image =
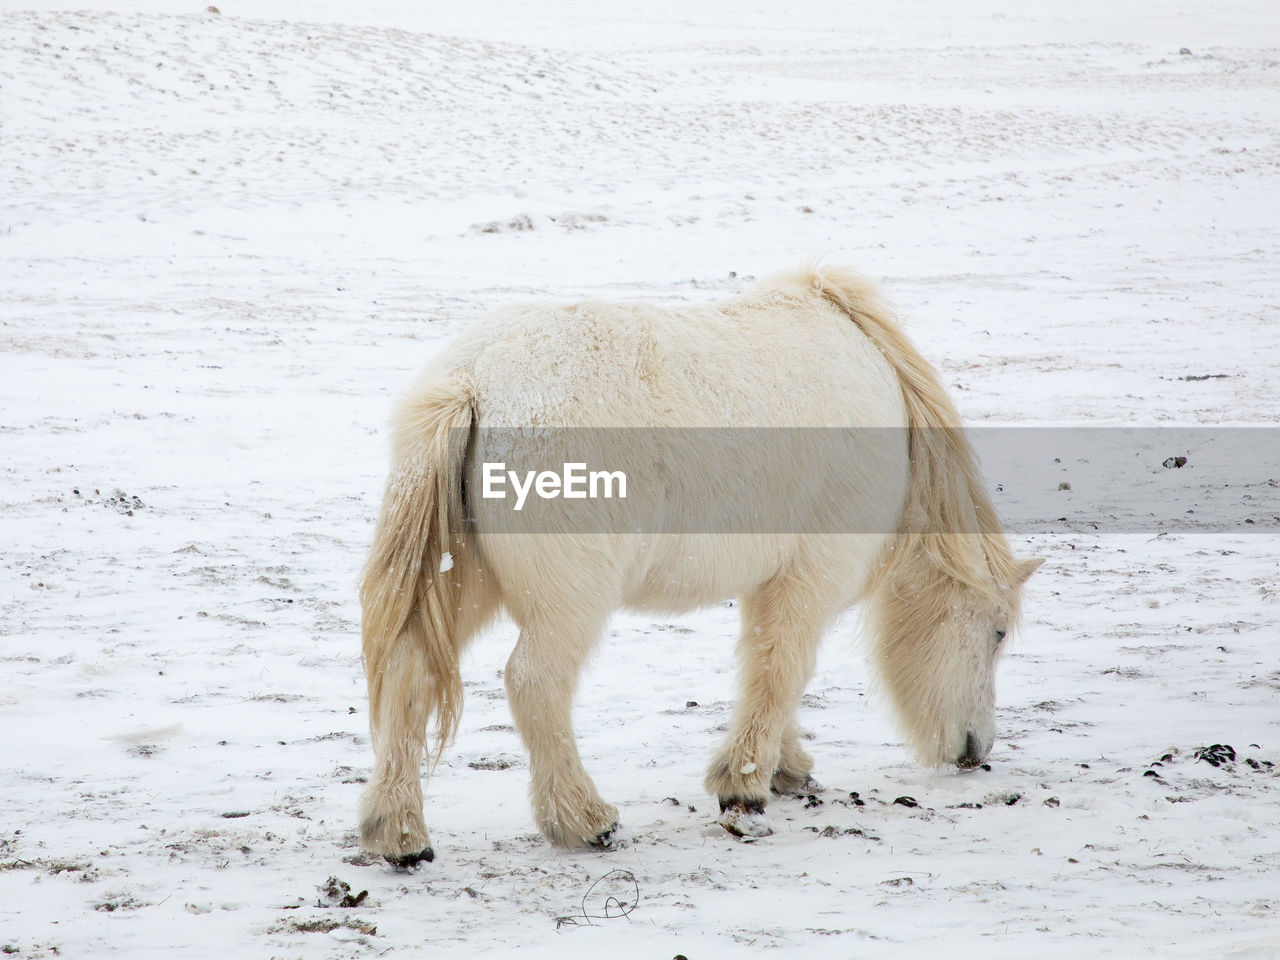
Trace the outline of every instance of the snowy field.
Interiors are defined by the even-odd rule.
[[[400,874],[357,849],[355,807],[371,762],[354,590],[384,482],[390,404],[426,359],[475,315],[518,299],[595,297],[704,303],[817,253],[879,279],[972,424],[1271,425],[1280,406],[1280,10],[1271,0],[922,4],[641,4],[299,0],[203,3],[83,0],[76,14],[43,0],[4,0],[0,8],[0,949],[20,957],[264,957],[485,956],[653,958],[812,957],[1280,957],[1280,554],[1275,486],[1257,500],[1257,523],[1214,535],[1078,523],[1014,536],[1015,550],[1048,559],[1027,587],[1024,625],[1000,668],[999,737],[987,771],[930,771],[912,763],[869,681],[853,613],[829,639],[801,713],[824,792],[770,805],[775,836],[747,844],[717,828],[701,775],[729,717],[736,611],[727,605],[671,621],[619,614],[583,686],[576,714],[584,760],[632,836],[611,853],[554,851],[536,835],[525,796],[527,766],[505,704],[501,673],[514,633],[501,624],[468,655],[463,730],[427,790],[436,862]]]

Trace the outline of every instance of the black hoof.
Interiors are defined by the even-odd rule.
[[[417,853],[398,857],[384,856],[388,863],[399,870],[410,870],[422,862],[432,862],[434,858],[434,851],[430,846]]]
[[[719,807],[722,814],[731,808],[746,814],[763,814],[765,809],[765,799],[746,799],[735,797],[719,798]]]
[[[615,833],[620,825],[616,822],[598,834],[588,843],[592,848],[604,850],[612,848],[615,842]]]

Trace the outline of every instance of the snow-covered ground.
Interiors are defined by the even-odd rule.
[[[716,828],[701,774],[729,716],[736,610],[723,606],[673,621],[618,615],[584,685],[576,715],[585,762],[632,832],[630,845],[608,854],[553,851],[535,833],[525,798],[526,767],[499,678],[513,631],[498,627],[467,658],[464,728],[427,790],[437,861],[407,875],[361,856],[354,809],[370,762],[354,588],[382,488],[391,400],[440,344],[483,310],[519,299],[592,297],[698,302],[739,290],[749,278],[821,253],[879,278],[972,423],[1121,425],[1272,424],[1280,407],[1280,10],[1269,0],[1041,3],[751,4],[442,3],[263,0],[254,4],[81,0],[78,14],[45,0],[4,0],[0,19],[0,948],[18,956],[359,957],[412,954],[724,958],[769,948],[816,957],[1280,956],[1280,548],[1272,522],[1212,536],[1076,526],[1015,536],[1017,550],[1049,558],[1027,589],[1025,623],[1000,670],[999,740],[988,771],[934,772],[912,764],[868,681],[854,614],[830,638],[801,714],[825,792],[770,805],[776,836],[748,845]],[[1257,499],[1259,520],[1279,514],[1274,486]]]

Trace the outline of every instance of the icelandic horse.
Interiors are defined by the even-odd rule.
[[[771,795],[814,789],[795,717],[824,632],[838,612],[861,602],[871,638],[871,661],[915,756],[926,765],[972,767],[986,759],[994,741],[994,671],[1005,637],[1017,620],[1021,586],[1042,561],[1016,559],[1005,539],[954,406],[933,368],[910,343],[872,286],[851,271],[816,265],[780,274],[723,303],[674,309],[597,302],[513,307],[491,314],[436,357],[395,415],[392,466],[360,592],[374,764],[359,816],[362,847],[403,868],[435,856],[423,815],[422,765],[431,721],[436,724],[429,774],[457,730],[462,703],[460,656],[475,633],[504,611],[520,632],[503,674],[509,706],[529,756],[533,814],[541,833],[555,846],[610,846],[619,820],[584,769],[570,722],[577,680],[611,613],[617,608],[672,613],[740,597],[740,687],[727,737],[709,765],[704,784],[721,805],[720,823],[739,837],[769,834],[764,808]],[[625,508],[613,527],[573,522],[566,499],[541,502],[546,531],[511,529],[511,500],[481,496],[484,463],[532,451],[557,463],[557,438],[583,427],[605,438],[643,429],[657,447],[634,451],[630,439],[592,449],[629,467],[629,498],[595,504],[606,518]],[[692,501],[724,505],[723,525],[671,530],[664,520]],[[787,523],[759,531],[737,522],[784,504]],[[690,433],[729,428],[729,444],[688,442]],[[831,427],[843,430],[841,443],[823,439]]]

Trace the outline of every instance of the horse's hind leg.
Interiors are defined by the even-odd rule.
[[[425,651],[412,635],[399,636],[382,672],[370,681],[371,728],[375,760],[371,782],[361,801],[361,844],[367,849],[382,854],[390,863],[404,868],[435,858],[423,816],[422,765],[431,701]]]
[[[530,755],[530,793],[535,819],[542,834],[554,845],[565,847],[592,846],[607,847],[617,823],[617,809],[602,800],[581,762],[571,722],[571,709],[579,674],[603,627],[604,615],[574,616],[561,604],[547,604],[547,610],[557,611],[553,618],[542,612],[513,613],[521,627],[520,639],[507,664],[505,682],[513,718]]]
[[[421,618],[413,617],[403,630],[367,651],[367,662],[377,660],[369,679],[371,733],[375,759],[371,780],[361,802],[361,844],[368,850],[380,854],[396,867],[411,867],[422,861],[432,862],[435,854],[424,819],[422,766],[428,727],[436,698]],[[469,579],[463,610],[459,617],[455,641],[459,654],[497,608],[480,575]]]
[[[771,832],[762,814],[774,782],[784,787],[805,782],[813,762],[799,746],[794,716],[814,666],[819,639],[836,606],[807,578],[778,575],[743,599],[741,633],[738,648],[741,675],[740,692],[727,741],[712,761],[706,779],[706,788],[718,798],[724,827],[737,835],[763,836]]]

